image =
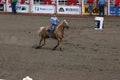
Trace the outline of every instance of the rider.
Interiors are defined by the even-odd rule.
[[[50,19],[51,29],[47,30],[51,33],[53,33],[56,27],[59,23],[60,21],[56,16],[56,14],[52,14],[51,18]]]

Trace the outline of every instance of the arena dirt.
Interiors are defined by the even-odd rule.
[[[58,49],[54,51],[50,50],[57,44],[56,40],[52,39],[47,39],[46,44],[43,48],[39,49],[36,49],[32,48],[33,43],[34,44],[38,44],[39,42],[38,31],[41,26],[46,26],[50,25],[49,20],[50,16],[38,16],[30,15],[32,16],[22,15],[13,15],[9,14],[5,15],[1,15],[0,18],[0,79],[13,80],[21,80],[27,76],[31,77],[34,80],[120,80],[120,36],[120,23],[119,25],[120,19],[116,17],[105,17],[104,25],[104,29],[102,30],[94,30],[94,26],[95,26],[94,20],[95,16],[89,17],[83,17],[85,16],[77,17],[65,17],[59,16],[60,20],[66,19],[70,25],[70,28],[67,30],[65,30],[64,36],[62,44],[63,51],[59,51],[59,49]]]

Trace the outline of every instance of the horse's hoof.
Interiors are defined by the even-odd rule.
[[[36,46],[35,49],[40,49],[42,47],[40,46]]]
[[[56,50],[56,48],[51,49],[54,50]]]
[[[60,47],[60,51],[63,51],[62,47],[61,49]]]

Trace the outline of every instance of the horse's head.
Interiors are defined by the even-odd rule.
[[[64,27],[68,29],[69,27],[69,25],[67,21],[65,20],[63,20],[63,25],[66,26]]]

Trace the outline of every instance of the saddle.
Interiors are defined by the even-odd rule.
[[[49,34],[48,33],[48,38],[55,38],[54,30],[51,30],[50,27],[52,26],[47,26],[46,30],[47,30]]]
[[[51,38],[55,38],[55,34],[54,33],[50,33],[50,31],[48,36]]]

